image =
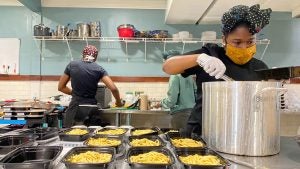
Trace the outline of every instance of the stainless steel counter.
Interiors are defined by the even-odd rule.
[[[300,169],[300,147],[297,143],[294,138],[290,137],[281,137],[281,141],[280,152],[279,154],[273,156],[261,157],[249,157],[230,155],[222,153],[223,157],[234,160],[235,161],[245,162],[251,165],[252,166],[245,166],[237,164],[231,161],[232,165],[231,164],[230,169],[247,169],[251,168],[262,169]]]
[[[121,115],[124,115],[125,117],[125,125],[136,126],[132,124],[132,115],[147,115],[145,116],[149,115],[148,117],[152,115],[159,116],[170,116],[169,113],[169,111],[165,110],[146,110],[128,109],[99,109],[105,114],[114,114],[115,116],[115,124],[116,126],[120,126],[122,125],[121,120]]]

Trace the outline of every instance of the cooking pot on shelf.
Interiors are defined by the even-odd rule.
[[[40,24],[38,25],[34,25],[34,36],[50,36],[50,28],[45,26],[44,24]]]
[[[90,33],[91,37],[100,37],[101,33],[101,31],[100,22],[91,22],[90,25]]]
[[[218,151],[231,154],[253,156],[262,156],[273,155],[279,153],[280,149],[280,95],[288,90],[282,87],[281,82],[249,81],[223,81],[221,82],[207,82],[202,84],[203,95],[202,120],[203,129],[202,130],[203,137],[206,141],[208,146]]]
[[[67,26],[61,25],[57,25],[57,29],[56,33],[57,37],[62,37],[67,36],[67,34],[69,30]]]
[[[119,25],[117,29],[119,37],[123,38],[134,37],[134,35],[135,29],[133,25],[129,24],[121,24],[123,25]]]
[[[90,37],[90,25],[85,23],[79,23],[78,25],[77,23],[78,37]]]

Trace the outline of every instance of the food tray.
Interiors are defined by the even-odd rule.
[[[185,169],[225,169],[229,168],[230,163],[220,155],[214,151],[210,149],[206,148],[202,149],[198,149],[180,150],[176,150],[176,156],[179,162],[183,165]],[[218,157],[221,161],[221,165],[192,165],[184,164],[179,158],[179,156],[183,156],[194,155],[194,154],[203,155],[213,155]]]
[[[99,147],[74,147],[76,148],[72,148],[62,159],[61,162],[65,164],[66,168],[71,169],[104,169],[109,168],[109,166],[113,165],[114,158],[115,154],[115,149],[111,147],[105,147],[107,148]],[[66,160],[71,156],[71,155],[85,152],[88,151],[95,151],[101,153],[107,153],[112,154],[112,159],[110,162],[106,163],[71,163]]]
[[[164,148],[130,148],[127,153],[126,159],[128,163],[131,168],[132,169],[154,169],[152,168],[159,169],[172,169],[175,164],[175,159],[171,152],[168,149]],[[162,153],[168,156],[171,160],[170,164],[149,164],[135,163],[131,162],[130,157],[134,155],[137,155],[150,152],[150,151],[154,151]]]
[[[140,136],[129,136],[128,139],[128,145],[131,147],[135,147],[131,145],[131,141],[134,139],[139,139],[146,138],[153,141],[156,140],[158,140],[160,144],[159,146],[137,146],[140,148],[155,147],[159,148],[160,147],[164,147],[166,145],[160,137],[155,135],[144,135]]]
[[[88,133],[83,135],[69,135],[65,133],[72,130],[75,128],[69,128],[71,129],[62,130],[59,134],[59,136],[60,140],[65,141],[71,141],[80,142],[85,140],[89,137],[92,130],[90,129],[84,129],[88,131]]]
[[[39,146],[35,147],[21,147],[12,152],[8,154],[3,158],[1,159],[0,164],[1,165],[3,165],[5,169],[49,169],[53,167],[53,161],[58,157],[62,150],[62,146]]]
[[[149,128],[151,127],[138,127],[140,128],[135,128],[131,129],[130,134],[132,136],[134,136],[132,133],[137,130],[141,130],[150,129],[154,130],[154,132],[140,135],[134,135],[136,136],[140,136],[145,135],[143,136],[148,135],[158,135],[158,133],[159,129],[155,127]]]
[[[19,133],[25,134],[31,136],[37,136],[37,139],[35,140],[47,140],[56,136],[58,136],[59,131],[58,128],[53,128],[50,127],[46,128],[35,128],[27,130],[19,131]]]
[[[178,136],[175,134],[173,135],[167,135],[169,136],[168,139],[171,145],[175,150],[180,149],[184,149],[182,150],[187,149],[202,149],[206,147],[206,142],[200,137],[193,137],[189,139],[191,139],[202,142],[204,145],[203,147],[175,147],[172,142],[171,139],[182,139],[187,138],[189,137],[184,137]]]
[[[124,137],[128,131],[130,129],[126,128],[112,127],[104,127],[106,128],[99,129],[95,131],[95,135],[106,136],[113,136]],[[126,131],[124,133],[119,135],[105,134],[99,134],[96,132],[101,132],[109,130],[113,130],[114,129],[123,129]]]
[[[86,141],[85,140],[83,144],[89,147],[111,147],[115,148],[117,154],[124,153],[125,149],[123,142],[122,144],[122,139],[118,138],[120,137],[114,136],[106,136],[96,135],[95,136],[88,138]],[[98,146],[88,145],[88,142],[90,138],[104,138],[113,139],[121,141],[121,144],[117,146]]]
[[[32,146],[34,143],[34,139],[30,137],[22,135],[9,135],[1,137],[0,138],[0,154],[6,154],[11,151],[19,147],[26,146]]]

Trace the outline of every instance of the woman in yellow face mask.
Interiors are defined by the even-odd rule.
[[[200,49],[186,53],[184,57],[180,56],[175,56],[169,59],[164,63],[163,68],[164,71],[169,74],[180,74],[184,77],[195,74],[196,75],[197,93],[196,105],[193,109],[188,121],[186,129],[187,136],[193,133],[201,134],[202,110],[202,83],[205,82],[221,80],[224,74],[238,81],[247,81],[262,80],[262,77],[254,70],[262,69],[266,69],[267,65],[263,62],[253,57],[256,52],[255,34],[257,33],[268,24],[270,19],[271,9],[260,10],[260,5],[255,5],[250,7],[242,5],[238,5],[233,7],[223,14],[221,21],[222,21],[222,33],[223,45],[219,46],[215,44],[207,44]]]

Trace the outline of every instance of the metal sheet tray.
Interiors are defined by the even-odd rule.
[[[295,66],[293,67],[281,67],[277,68],[265,69],[256,70],[265,80],[272,79],[280,80],[283,79],[287,79],[291,78],[300,77],[300,66]]]
[[[135,128],[131,129],[130,134],[132,136],[142,136],[140,135],[133,135],[133,132],[137,130],[140,130],[151,129],[155,132],[144,134],[141,135],[158,135],[159,128],[155,127],[150,128],[152,127],[137,127],[139,128]]]
[[[19,148],[12,152],[8,154],[3,158],[1,159],[0,164],[4,166],[4,168],[11,169],[49,169],[53,167],[53,161],[58,157],[62,150],[62,146],[38,146],[36,147],[23,147]]]
[[[34,143],[34,138],[23,135],[9,135],[1,137],[0,138],[0,154],[6,154],[19,147],[26,146],[32,146]]]
[[[175,159],[171,152],[168,149],[164,148],[152,148],[148,147],[150,148],[130,148],[127,153],[126,158],[127,163],[128,163],[131,168],[132,169],[169,169],[173,168],[175,164]],[[170,164],[151,164],[135,163],[131,162],[130,157],[134,155],[137,155],[150,152],[150,151],[154,151],[162,153],[170,158],[171,161]]]
[[[88,133],[83,135],[69,135],[65,133],[72,130],[75,128],[69,128],[71,129],[66,129],[59,132],[59,136],[60,140],[65,141],[73,141],[78,142],[85,141],[89,136],[90,138],[91,132],[94,130],[90,129],[84,129],[88,131]]]
[[[228,160],[225,159],[220,155],[216,152],[210,149],[206,148],[202,149],[198,149],[180,150],[176,150],[176,156],[179,162],[182,164],[185,169],[225,169],[229,168],[230,164]],[[220,159],[221,163],[221,165],[194,165],[184,164],[179,158],[179,156],[183,156],[194,155],[194,154],[203,155],[212,155],[216,156]]]
[[[61,162],[65,164],[66,168],[71,169],[104,169],[109,168],[110,165],[114,165],[113,164],[115,153],[115,149],[111,147],[105,147],[107,148],[99,147],[74,147],[62,158]],[[110,162],[106,163],[71,163],[67,161],[68,158],[73,155],[86,152],[87,151],[95,151],[101,153],[107,153],[112,154],[112,159]]]
[[[131,147],[147,148],[148,147],[155,147],[159,148],[160,147],[164,147],[166,144],[159,136],[155,135],[143,135],[139,136],[129,136],[128,139],[127,144]],[[133,139],[142,139],[145,138],[153,141],[158,140],[160,144],[159,146],[132,146],[131,143]]]

